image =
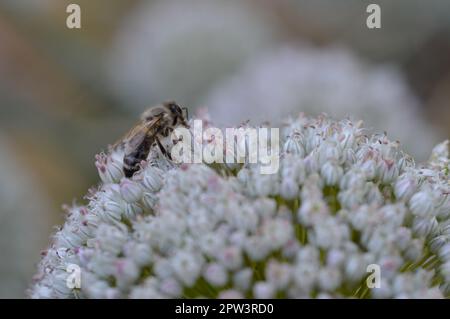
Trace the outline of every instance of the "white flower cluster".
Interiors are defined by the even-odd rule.
[[[186,164],[170,165],[155,148],[141,170],[130,179],[124,178],[121,169],[121,153],[98,155],[97,164],[102,182],[98,188],[89,192],[87,205],[70,207],[66,223],[54,236],[53,242],[40,263],[30,295],[34,298],[168,298],[191,297],[226,298],[338,298],[345,297],[368,298],[439,298],[450,296],[450,195],[448,141],[435,147],[428,164],[419,166],[384,135],[367,135],[361,125],[348,120],[336,122],[324,116],[314,119],[301,116],[285,125],[280,169],[277,174],[261,175],[256,164],[230,169],[224,165]],[[378,264],[381,270],[381,287],[369,289],[366,283],[369,264]],[[70,289],[66,283],[70,274],[66,270],[71,263],[81,268],[81,285],[79,289]]]

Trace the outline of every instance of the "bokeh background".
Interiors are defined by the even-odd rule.
[[[115,0],[0,0],[0,298],[24,297],[41,250],[46,247],[53,225],[63,222],[62,204],[82,200],[88,188],[98,182],[93,157],[129,128],[143,109],[162,100],[173,99],[189,107],[191,113],[208,108],[211,118],[219,124],[237,124],[248,119],[255,123],[269,119],[274,123],[302,111],[308,114],[328,113],[339,118],[363,119],[367,126],[401,140],[403,147],[420,161],[425,160],[434,143],[450,137],[450,0],[383,0],[373,1],[351,0]],[[373,2],[381,6],[382,29],[370,30],[366,27],[366,6]],[[71,2],[81,5],[82,29],[66,28],[66,8]]]

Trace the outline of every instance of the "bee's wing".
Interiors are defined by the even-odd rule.
[[[141,121],[136,125],[112,146],[113,150],[114,149],[120,146],[124,146],[128,149],[134,149],[138,147],[151,129],[153,127],[162,119],[158,117],[150,121]]]
[[[112,148],[115,149],[120,146],[124,146],[130,139],[131,138],[136,135],[141,131],[143,131],[143,122],[140,122],[137,124],[120,138],[112,145]]]

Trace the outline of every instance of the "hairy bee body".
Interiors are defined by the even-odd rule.
[[[132,177],[135,172],[139,170],[139,166],[141,162],[146,160],[151,149],[155,144],[159,147],[162,153],[170,159],[170,155],[163,146],[160,139],[168,136],[176,126],[182,125],[188,128],[187,119],[187,109],[181,107],[174,102],[166,102],[161,105],[151,107],[142,114],[140,122],[134,127],[120,140],[112,148],[123,147],[125,152],[123,160],[123,170],[126,177]]]
[[[146,136],[136,149],[132,150],[128,152],[124,155],[123,164],[123,170],[126,177],[131,177],[138,169],[138,165],[143,161],[145,161],[149,153],[151,147],[154,143],[154,139],[148,136]]]

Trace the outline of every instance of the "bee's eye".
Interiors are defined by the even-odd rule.
[[[173,103],[172,104],[171,103],[169,107],[171,111],[171,112],[176,113],[180,113],[181,111],[180,107],[177,104]]]

